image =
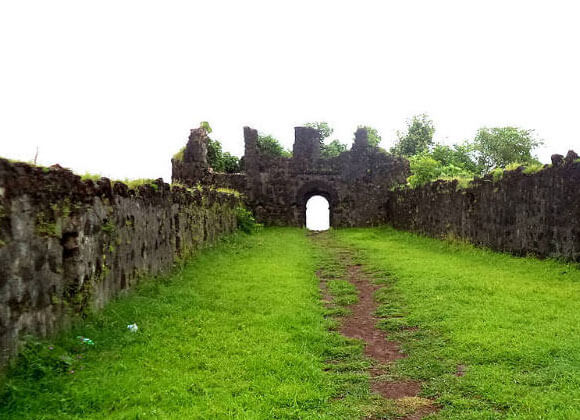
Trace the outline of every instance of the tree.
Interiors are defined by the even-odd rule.
[[[224,167],[222,147],[221,143],[217,140],[209,138],[207,149],[207,161],[210,167],[216,172],[224,172],[225,167]]]
[[[320,143],[323,144],[324,140],[331,136],[334,131],[328,124],[327,122],[311,122],[305,124],[305,127],[308,127],[316,129],[319,133],[319,135]]]
[[[412,174],[407,181],[413,188],[435,180],[441,176],[441,164],[430,156],[426,154],[413,156],[409,160]]]
[[[408,157],[416,155],[428,150],[429,146],[433,145],[433,135],[435,131],[433,123],[426,114],[414,115],[411,120],[407,122],[407,127],[406,132],[397,132],[398,140],[394,147],[391,148],[391,153],[401,156]]]
[[[455,178],[459,177],[472,178],[474,173],[469,171],[462,167],[449,162],[445,164],[434,158],[433,154],[425,151],[424,153],[409,157],[410,167],[412,174],[408,179],[409,184],[413,187],[415,187],[443,178]]]
[[[452,146],[437,144],[435,146],[430,153],[431,156],[443,166],[455,166],[461,168],[465,171],[474,175],[482,173],[482,168],[478,165],[473,156],[474,152],[474,147],[472,143],[467,142],[460,145],[456,144]]]
[[[339,155],[343,152],[347,150],[347,145],[343,144],[337,138],[326,144],[323,142],[330,137],[334,131],[328,124],[327,122],[311,122],[304,125],[306,126],[318,130],[319,134],[319,139],[321,146],[321,156],[324,158],[330,158],[335,157]]]
[[[240,159],[236,156],[232,155],[228,152],[223,153],[223,161],[224,169],[226,173],[237,173],[241,172],[241,170]]]
[[[347,150],[347,146],[337,140],[334,140],[327,144],[323,144],[321,150],[321,156],[324,158],[330,158],[338,156]]]
[[[509,127],[486,128],[486,127],[479,129],[473,141],[473,146],[476,153],[478,163],[483,169],[486,172],[498,167],[504,168],[508,165],[514,163],[520,163],[525,164],[536,163],[537,159],[532,154],[532,150],[544,143],[536,137],[533,130],[531,130],[507,126]]]
[[[270,156],[277,157],[291,157],[291,153],[282,147],[282,146],[277,139],[270,135],[258,135],[257,143],[257,147],[260,153]]]

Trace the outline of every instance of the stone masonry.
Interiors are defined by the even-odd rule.
[[[385,199],[391,187],[404,182],[409,175],[409,165],[407,160],[389,155],[376,147],[369,146],[366,129],[357,129],[352,149],[336,157],[327,159],[321,158],[320,138],[317,129],[296,126],[292,158],[267,156],[259,152],[257,145],[258,134],[256,130],[244,127],[245,151],[244,160],[245,172],[241,174],[230,174],[214,173],[208,164],[206,154],[208,138],[203,128],[192,130],[185,151],[183,161],[172,160],[173,173],[171,178],[187,185],[208,184],[236,189],[244,194],[248,206],[253,210],[257,220],[268,225],[305,226],[306,203],[311,196],[320,195],[328,200],[330,207],[330,222],[332,227],[361,226],[370,226],[383,223],[386,214]]]

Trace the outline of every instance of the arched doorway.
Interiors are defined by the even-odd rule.
[[[330,226],[330,206],[328,200],[321,195],[314,195],[310,197],[306,203],[306,226],[307,230],[320,231],[328,230]]]

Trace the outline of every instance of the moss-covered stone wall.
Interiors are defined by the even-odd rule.
[[[203,246],[236,229],[236,209],[240,204],[237,196],[206,189],[188,189],[170,186],[159,179],[130,190],[125,184],[103,178],[96,182],[90,180],[82,181],[80,177],[61,167],[42,168],[0,159],[0,366],[16,352],[22,338],[28,334],[44,336],[57,330],[80,313],[99,308],[121,291],[131,288],[144,275],[154,275],[170,269],[177,259],[185,257]]]

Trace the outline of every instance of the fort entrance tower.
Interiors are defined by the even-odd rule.
[[[319,133],[316,129],[307,127],[296,127],[292,157],[274,157],[261,153],[257,146],[258,131],[245,126],[244,131],[245,150],[244,161],[244,172],[237,174],[216,173],[209,166],[207,160],[207,134],[203,128],[192,130],[182,160],[172,159],[172,181],[192,185],[198,184],[232,188],[244,194],[247,205],[254,213],[258,221],[267,225],[292,226],[304,226],[306,222],[306,203],[312,196],[319,195],[327,199],[330,209],[330,225],[334,227],[376,225],[384,222],[389,188],[404,182],[409,175],[408,160],[390,155],[378,148],[369,145],[366,128],[358,129],[351,149],[331,158],[322,158]]]

